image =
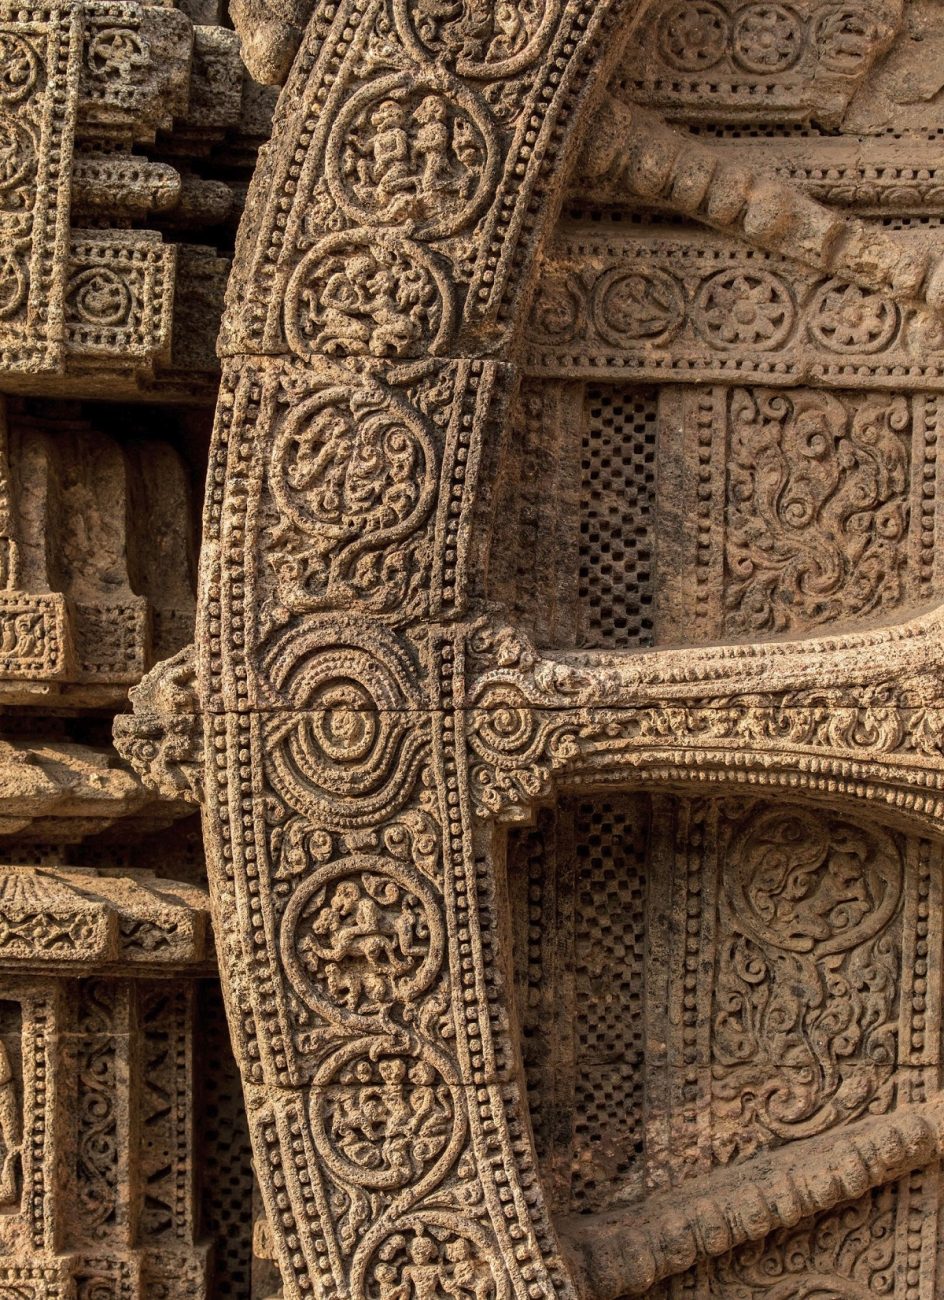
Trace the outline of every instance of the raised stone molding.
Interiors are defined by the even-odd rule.
[[[734,1277],[754,1260],[735,1246],[785,1251],[802,1219],[824,1235],[804,1256],[827,1277],[843,1278],[828,1215],[853,1203],[864,1224],[877,1223],[900,1188],[931,1198],[940,1146],[932,1057],[919,1112],[896,1111],[868,1026],[891,1017],[880,973],[862,977],[869,1008],[846,1050],[854,1059],[809,1101],[809,1176],[784,1118],[756,1140],[785,1150],[727,1170],[701,1163],[691,1213],[647,1182],[616,1221],[552,1219],[554,1185],[539,1168],[520,1064],[505,905],[505,826],[526,826],[553,800],[614,790],[733,806],[748,793],[787,804],[782,830],[818,883],[777,930],[763,867],[743,869],[745,943],[807,953],[817,981],[890,953],[904,886],[917,901],[926,848],[941,831],[940,616],[888,595],[901,620],[884,627],[864,595],[861,628],[770,580],[761,589],[793,639],[764,640],[768,627],[721,627],[743,643],[698,648],[739,600],[695,576],[709,616],[694,637],[680,605],[661,617],[689,649],[540,649],[502,613],[502,504],[525,486],[518,421],[541,428],[540,398],[517,399],[522,370],[552,379],[548,440],[564,461],[568,384],[605,376],[674,384],[661,414],[688,409],[682,380],[712,380],[722,407],[730,384],[765,386],[784,446],[809,405],[835,427],[851,482],[856,434],[881,451],[884,519],[905,518],[910,466],[900,431],[926,409],[803,391],[908,388],[933,405],[941,273],[939,248],[925,233],[909,242],[811,199],[798,184],[670,129],[652,108],[684,118],[686,93],[717,106],[698,76],[640,93],[652,31],[669,61],[690,58],[678,29],[698,47],[717,16],[726,65],[743,67],[751,38],[798,70],[764,104],[838,122],[902,27],[902,13],[780,7],[516,5],[503,14],[355,0],[300,11],[236,8],[253,65],[275,80],[295,57],[248,200],[221,339],[223,378],[211,456],[197,627],[196,687],[169,708],[146,693],[117,740],[156,788],[195,788],[193,766],[205,764],[204,822],[215,910],[231,920],[218,942],[271,1242],[288,1297],[460,1294],[483,1298],[642,1294],[663,1279],[705,1295],[742,1294],[708,1263],[717,1254]],[[714,231],[553,232],[567,170],[574,163],[588,195],[679,214]],[[836,589],[853,604],[876,568],[868,551],[850,546],[848,563],[863,570]],[[707,1032],[694,1005],[689,1029],[694,1079]],[[872,1258],[864,1245],[854,1262],[857,1295],[870,1293]],[[770,972],[763,987],[773,1000],[805,984]],[[935,1293],[931,1257],[917,1267],[916,1300]],[[759,835],[772,815],[758,813],[741,836]],[[559,1233],[580,1241],[580,1260],[561,1248]],[[834,1134],[870,1106],[878,1118]],[[768,849],[731,840],[751,862]],[[623,48],[638,75],[615,71]]]

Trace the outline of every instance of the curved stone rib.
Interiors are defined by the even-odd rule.
[[[929,1164],[944,1150],[944,1094],[938,1094],[926,1103],[853,1124],[844,1130],[801,1140],[779,1151],[755,1155],[736,1167],[722,1170],[650,1197],[643,1203],[607,1213],[561,1217],[556,1224],[585,1300],[614,1300],[618,1297],[642,1295],[658,1281],[689,1269],[699,1258],[717,1257],[745,1243],[759,1241],[777,1229],[793,1227],[801,1220],[862,1196],[868,1191]]]
[[[604,652],[542,656],[510,629],[482,629],[475,640],[479,669],[469,695],[473,794],[481,815],[514,821],[527,817],[535,799],[548,798],[555,787],[622,782],[637,787],[655,786],[756,785],[884,805],[895,818],[939,831],[944,817],[944,703],[940,662],[939,611],[883,631],[795,642],[633,654]]]
[[[651,111],[610,98],[603,107],[583,169],[583,184],[604,189],[609,197],[619,194],[680,213],[760,248],[794,258],[820,270],[871,289],[890,292],[898,300],[927,303],[935,311],[944,310],[944,259],[927,244],[905,249],[895,235],[878,226],[846,217],[805,196],[798,187],[734,159],[668,124]]]
[[[519,377],[514,359],[541,252],[582,124],[645,3],[638,0],[524,0],[480,14],[473,43],[407,0],[318,0],[313,7],[247,201],[221,338],[223,373],[209,472],[196,636],[205,782],[203,821],[224,992],[249,1110],[256,1168],[287,1300],[365,1300],[426,1287],[500,1300],[572,1296],[535,1171],[514,1051],[493,865],[477,858],[463,744],[463,643],[467,620],[482,609],[481,479],[494,472],[502,425]],[[248,0],[234,14],[244,33],[259,21],[253,66],[280,79],[308,5]],[[143,702],[139,760],[155,778],[188,781],[159,708]]]
[[[495,682],[527,679],[528,701],[542,708],[568,708],[603,704],[622,707],[655,701],[694,702],[732,694],[781,694],[814,689],[834,697],[843,692],[890,686],[918,693],[923,703],[944,702],[944,606],[915,618],[879,629],[792,640],[646,651],[567,651],[540,655],[524,634],[511,627],[482,624],[472,638],[468,702],[475,705]]]

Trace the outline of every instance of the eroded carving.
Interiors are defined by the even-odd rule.
[[[19,1297],[249,1297],[248,1224],[280,1262],[286,1295],[472,1300],[599,1294],[936,1296],[939,1278],[941,673],[940,254],[940,38],[924,3],[430,3],[236,5],[246,58],[272,81],[293,70],[247,211],[222,346],[227,361],[208,486],[198,665],[181,658],[143,685],[117,742],[152,784],[148,794],[102,749],[101,720],[149,666],[192,638],[185,480],[203,467],[199,405],[208,401],[229,234],[255,144],[269,133],[265,98],[238,73],[236,39],[204,0],[183,10],[98,2],[52,14],[4,13],[0,41],[0,367],[15,400],[0,451],[0,677],[17,735],[3,741],[0,957],[20,1019],[0,1037],[1,1285]],[[132,865],[181,799],[203,799],[229,1008],[262,1188],[255,1195],[234,1094],[213,1109],[215,1205],[196,1211],[195,1082],[203,1060],[194,986],[210,978],[204,904]],[[146,438],[124,405],[106,432],[59,404],[81,395],[193,404]],[[269,1260],[253,1267],[257,1297],[278,1290]]]

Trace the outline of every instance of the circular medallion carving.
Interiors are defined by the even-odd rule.
[[[406,1300],[426,1300],[431,1294],[443,1294],[477,1300],[507,1300],[509,1291],[504,1271],[494,1269],[491,1262],[499,1257],[496,1244],[482,1226],[458,1213],[445,1210],[424,1210],[399,1217],[392,1230],[355,1261],[353,1272],[361,1293],[369,1300],[383,1300],[394,1293]]]
[[[118,273],[107,267],[90,267],[80,272],[71,279],[67,287],[66,298],[70,314],[76,321],[96,327],[121,327],[127,325],[131,317],[134,303],[130,288]]]
[[[322,541],[325,550],[346,541],[357,550],[358,539],[373,551],[415,531],[430,508],[435,490],[436,457],[423,421],[406,407],[376,393],[332,387],[298,404],[280,426],[271,455],[269,477],[272,493],[282,514],[304,534]]]
[[[721,61],[727,50],[729,35],[729,18],[722,8],[711,0],[677,0],[663,12],[658,31],[659,51],[665,62],[679,71],[694,72],[705,71]]]
[[[787,951],[815,953],[819,956],[851,950],[881,932],[896,911],[900,900],[902,869],[901,853],[890,835],[876,826],[860,827],[836,818],[824,818],[798,809],[776,810],[757,817],[731,846],[726,886],[734,913],[760,943]]]
[[[453,322],[453,293],[435,258],[414,242],[360,230],[328,236],[309,250],[295,269],[287,287],[283,311],[286,338],[294,353],[304,359],[315,354],[341,358],[406,359],[439,354],[450,336]]]
[[[727,351],[745,348],[757,351],[773,351],[785,341],[794,325],[796,314],[790,290],[782,280],[764,271],[738,271],[719,271],[706,280],[699,290],[694,307],[695,323],[705,340],[714,348]]]
[[[747,70],[759,74],[782,73],[793,67],[799,60],[804,44],[804,25],[798,14],[786,5],[778,3],[752,3],[742,8],[735,17],[732,46],[735,61]]]
[[[480,0],[462,0],[449,4],[429,3],[411,4],[406,0],[394,0],[397,25],[406,44],[423,60],[430,58],[453,67],[460,76],[474,78],[499,78],[514,75],[535,62],[545,46],[559,14],[559,0],[504,0],[500,3],[484,3]]]
[[[389,1036],[376,1036],[347,1043],[324,1062],[313,1081],[311,1115],[313,1140],[327,1167],[341,1182],[372,1190],[395,1190],[417,1184],[422,1178],[439,1179],[456,1157],[466,1130],[455,1070],[447,1058],[430,1045],[409,1046]]]
[[[135,69],[145,67],[148,62],[150,52],[146,42],[140,34],[124,26],[103,27],[91,34],[86,51],[86,68],[96,78],[120,77],[129,79],[134,75]]]
[[[395,1003],[407,1005],[432,984],[441,966],[444,936],[440,907],[429,884],[410,866],[392,859],[366,855],[353,855],[321,867],[306,878],[293,895],[282,918],[280,946],[285,969],[292,986],[306,1004],[329,1019],[369,1026]]]
[[[888,32],[887,25],[874,13],[862,6],[840,3],[822,10],[815,21],[814,40],[820,68],[841,75],[854,75],[860,72],[872,57],[877,47]]]
[[[547,275],[540,281],[528,323],[529,337],[536,342],[552,346],[557,346],[568,342],[576,335],[584,309],[583,296],[576,282],[564,276]]]
[[[41,64],[35,49],[25,37],[13,32],[0,32],[0,102],[7,104],[18,103],[36,89],[39,81]]]
[[[497,146],[486,111],[469,92],[453,84],[446,89],[428,74],[410,77],[399,72],[359,90],[338,116],[327,147],[326,174],[334,199],[351,218],[365,226],[397,225],[418,238],[437,238],[469,226],[487,201],[495,182]]]
[[[892,299],[874,291],[832,279],[817,291],[810,308],[809,333],[813,340],[832,352],[842,354],[869,353],[880,351],[890,344],[898,328],[899,318],[898,308]]]
[[[676,333],[685,317],[685,299],[682,287],[674,277],[656,268],[642,270],[614,270],[605,274],[596,286],[594,297],[594,322],[600,336],[617,345],[635,341],[666,342]]]

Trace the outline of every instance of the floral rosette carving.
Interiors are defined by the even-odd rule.
[[[672,660],[663,677],[600,657],[558,661],[507,635],[477,636],[479,543],[478,469],[487,474],[514,383],[534,261],[554,217],[553,169],[571,153],[577,114],[590,118],[593,85],[618,44],[608,4],[530,0],[315,7],[247,213],[230,301],[223,396],[213,451],[201,612],[206,698],[223,704],[207,721],[208,825],[219,914],[235,921],[221,937],[235,1033],[250,1092],[255,1151],[287,1296],[381,1300],[540,1300],[573,1293],[549,1231],[513,1065],[491,843],[495,822],[530,815],[555,778],[674,788],[688,780],[765,782],[783,789],[847,779],[829,751],[812,762],[763,742],[764,728],[812,727],[796,748],[855,743],[863,726],[887,727],[879,700],[871,717],[825,719],[818,699],[793,723],[782,663],[769,668],[779,686],[741,687],[762,675],[727,645],[711,665]],[[868,1044],[880,1092],[888,1047],[881,975],[888,968],[887,929],[867,934],[867,916],[893,908],[893,837],[855,839],[841,818],[845,846],[777,879],[763,847],[739,843],[745,960],[731,959],[731,986],[743,999],[763,918],[790,903],[777,961],[807,963],[822,988],[835,975],[854,984],[876,1020]],[[769,359],[798,330],[793,290],[756,257],[714,272],[706,262],[688,288],[672,264],[551,286],[535,310],[538,331],[568,340],[590,316],[600,334],[654,343],[690,327],[725,368],[743,348]],[[699,73],[725,57],[773,75],[798,64],[801,44],[792,5],[700,3],[670,6],[660,29],[670,59]],[[841,1069],[797,1123],[856,1110]],[[731,1005],[729,1052],[742,1050]]]
[[[39,88],[42,76],[42,63],[35,46],[24,34],[4,30],[0,35],[0,104],[11,105],[20,103]]]

